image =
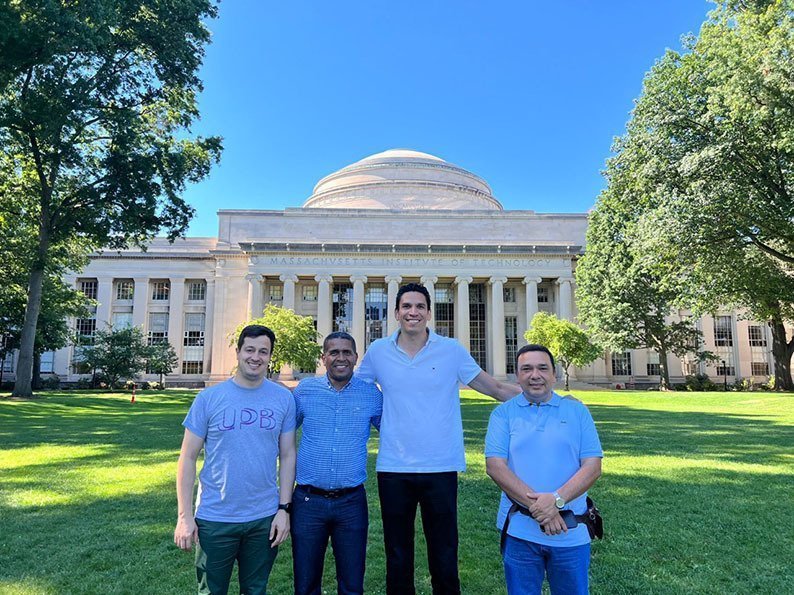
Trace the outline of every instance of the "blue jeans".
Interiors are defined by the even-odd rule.
[[[368,525],[368,511],[365,488],[361,488],[337,498],[331,498],[309,493],[300,487],[296,487],[293,496],[293,505],[291,517],[291,530],[295,591],[296,595],[318,595],[322,593],[322,579],[325,554],[329,538],[332,545],[336,566],[338,594],[350,595],[363,593]]]
[[[508,595],[540,595],[544,576],[548,577],[550,589],[553,595],[588,595],[588,574],[590,559],[590,544],[570,547],[551,547],[515,538],[507,535],[503,559]]]

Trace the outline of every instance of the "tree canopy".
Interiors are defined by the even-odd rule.
[[[276,334],[276,344],[270,360],[269,367],[271,372],[277,372],[285,365],[304,370],[314,370],[322,351],[321,346],[317,344],[318,336],[312,317],[299,315],[290,309],[268,304],[263,311],[263,316],[240,324],[230,336],[230,342],[234,347],[243,328],[248,325],[257,324],[267,326]]]
[[[7,215],[27,219],[34,226],[29,242],[33,247],[15,396],[29,396],[34,337],[41,306],[43,280],[55,248],[80,239],[86,249],[114,248],[144,243],[162,229],[172,239],[183,233],[194,211],[180,198],[186,184],[204,178],[221,153],[220,138],[189,138],[185,133],[198,115],[196,97],[202,86],[197,74],[210,34],[204,22],[216,16],[216,6],[211,0],[135,1],[88,0],[78,3],[49,3],[21,0],[0,8],[0,186]]]
[[[532,319],[524,337],[528,342],[542,345],[548,348],[562,368],[565,376],[565,390],[569,390],[569,369],[571,365],[579,367],[588,365],[602,355],[603,351],[599,346],[593,344],[585,331],[570,321],[558,318],[554,315],[544,312],[538,312]]]
[[[100,374],[110,389],[117,387],[122,379],[132,380],[145,369],[147,358],[150,352],[141,328],[137,327],[113,328],[96,330],[92,345],[82,347],[80,352],[81,362],[86,368]]]
[[[794,321],[794,89],[794,6],[790,0],[771,2],[732,2],[717,8],[702,27],[698,37],[687,40],[685,53],[667,52],[646,77],[626,134],[616,145],[617,155],[608,163],[609,186],[605,194],[633,211],[620,232],[620,241],[631,259],[667,298],[667,304],[687,308],[697,315],[732,306],[745,310],[747,316],[767,322],[772,330],[776,386],[793,389],[789,364],[794,350],[794,339],[786,338],[785,321]]]

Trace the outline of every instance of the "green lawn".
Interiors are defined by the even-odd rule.
[[[605,516],[607,538],[593,546],[592,589],[593,593],[794,593],[794,396],[757,393],[661,393],[624,391],[575,393],[591,408],[606,452],[603,476],[591,492]],[[0,400],[0,593],[193,593],[192,555],[177,550],[171,541],[175,517],[174,472],[182,432],[180,424],[194,391],[142,392],[134,406],[125,394],[54,392],[37,401]],[[460,479],[461,576],[464,593],[479,595],[504,592],[494,521],[498,491],[484,473],[482,444],[488,416],[495,402],[465,390],[463,410],[469,471]],[[383,593],[384,571],[382,538],[376,490],[371,476],[369,487],[371,522],[366,593]],[[291,593],[291,558],[288,546],[280,551],[271,580],[272,593]],[[431,593],[421,542],[417,552],[417,585],[420,592]],[[335,592],[332,572],[326,573],[328,593]],[[371,474],[378,440],[371,440]]]

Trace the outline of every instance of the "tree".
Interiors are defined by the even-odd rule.
[[[138,327],[117,328],[109,327],[105,329],[97,330],[94,337],[93,345],[83,347],[81,351],[81,361],[89,369],[100,372],[111,389],[117,386],[122,379],[133,379],[145,369],[147,358],[150,352],[149,348],[146,343],[142,329]]]
[[[680,356],[696,351],[702,336],[689,319],[679,319],[674,304],[677,297],[675,290],[665,286],[661,279],[635,253],[632,245],[633,231],[642,212],[642,191],[637,185],[632,171],[622,166],[627,154],[620,152],[607,163],[608,187],[600,196],[590,217],[586,238],[587,248],[576,269],[577,291],[580,320],[599,344],[611,350],[620,350],[645,348],[653,350],[659,355],[661,386],[664,390],[670,386],[670,376],[667,364],[668,352]]]
[[[194,211],[180,198],[186,183],[201,180],[221,153],[219,138],[189,140],[184,132],[198,115],[196,96],[202,85],[196,74],[210,35],[203,21],[217,15],[212,0],[130,1],[89,0],[78,3],[18,1],[0,10],[0,183],[6,204],[11,204],[17,215],[29,219],[35,230],[31,240],[33,258],[28,270],[27,297],[15,396],[29,396],[36,327],[41,308],[43,282],[55,249],[79,238],[88,249],[117,248],[133,244],[142,245],[162,228],[172,240],[183,233]]]
[[[264,309],[263,316],[240,324],[231,335],[231,344],[236,347],[238,337],[245,326],[252,324],[264,325],[273,330],[276,336],[276,344],[270,361],[269,368],[271,372],[278,372],[284,364],[299,369],[314,369],[323,349],[317,344],[318,336],[311,316],[301,316],[289,309],[269,304]]]
[[[563,369],[565,376],[565,391],[569,390],[569,369],[571,365],[579,367],[585,366],[591,363],[601,356],[603,350],[591,342],[586,332],[570,321],[558,318],[554,315],[543,312],[537,312],[534,316],[524,337],[528,342],[546,346]]]
[[[159,381],[162,388],[164,385],[164,376],[171,373],[177,364],[179,359],[173,346],[167,341],[154,343],[148,347],[146,355],[147,364],[147,368],[153,373],[159,374]]]
[[[688,39],[686,53],[668,52],[647,75],[626,134],[619,145],[621,175],[633,178],[632,184],[624,187],[626,198],[631,192],[641,208],[630,238],[636,256],[668,292],[675,292],[675,303],[700,315],[727,306],[746,310],[747,317],[767,322],[771,329],[777,387],[794,391],[791,371],[794,337],[787,338],[785,322],[794,322],[794,101],[794,8],[790,0],[727,3],[711,13],[697,38]]]

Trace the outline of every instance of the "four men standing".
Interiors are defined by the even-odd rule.
[[[235,557],[239,564],[241,593],[264,593],[277,546],[287,538],[292,511],[295,594],[320,594],[324,557],[329,537],[334,550],[339,594],[363,594],[368,518],[365,490],[367,446],[371,426],[381,429],[377,467],[387,566],[387,594],[414,594],[414,526],[417,504],[421,511],[434,594],[458,594],[457,474],[466,467],[458,384],[467,385],[504,403],[493,412],[486,442],[487,472],[504,491],[498,525],[503,525],[511,499],[524,507],[525,515],[513,515],[504,555],[509,593],[538,593],[546,569],[554,593],[586,592],[589,539],[585,526],[568,530],[559,510],[567,508],[581,513],[586,491],[600,474],[600,446],[589,411],[576,400],[564,400],[553,392],[554,364],[548,349],[526,345],[518,354],[517,376],[520,386],[499,382],[483,371],[458,341],[442,337],[427,328],[431,315],[431,298],[424,286],[410,283],[398,290],[395,315],[401,328],[391,336],[372,343],[355,377],[353,371],[358,358],[354,339],[348,333],[334,332],[324,340],[322,357],[327,376],[303,380],[292,395],[264,378],[275,338],[267,327],[246,326],[238,343],[238,370],[234,378],[198,394],[184,423],[186,429],[178,471],[179,518],[173,540],[185,550],[197,541],[197,571],[201,593],[225,593]],[[201,447],[206,448],[195,521],[190,511],[196,462]],[[296,420],[303,427],[294,497]],[[278,490],[275,483],[275,455],[280,461]]]

